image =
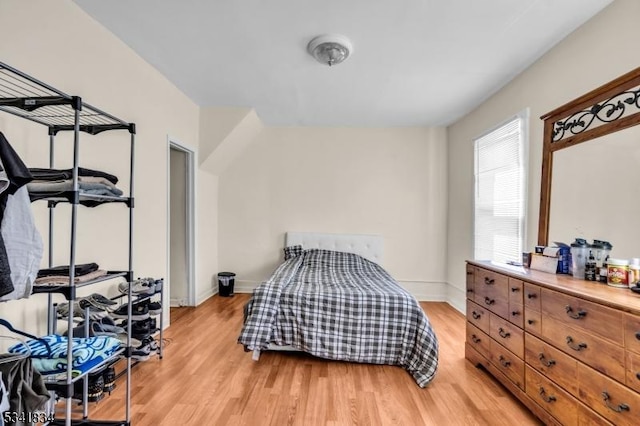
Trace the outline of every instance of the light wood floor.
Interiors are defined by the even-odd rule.
[[[232,298],[213,297],[197,308],[181,308],[172,311],[172,324],[165,334],[167,341],[164,359],[153,358],[133,368],[132,426],[169,425],[408,425],[536,425],[540,424],[523,406],[485,372],[476,368],[464,359],[465,317],[445,303],[421,303],[432,323],[440,342],[440,362],[437,376],[427,388],[420,389],[401,367],[357,364],[318,359],[299,353],[265,352],[257,363],[236,342],[242,319],[242,308],[249,295],[237,294]],[[116,390],[102,401],[90,405],[91,418],[123,419],[124,380],[120,379]]]

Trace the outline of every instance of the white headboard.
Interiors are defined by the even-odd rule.
[[[383,237],[374,235],[342,234],[310,233],[306,232],[287,232],[286,237],[285,246],[302,245],[304,249],[316,248],[330,250],[354,253],[379,264],[382,264],[383,248]]]

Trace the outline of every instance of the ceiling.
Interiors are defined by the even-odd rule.
[[[78,5],[122,40],[200,106],[252,107],[267,126],[330,126],[379,127],[448,125],[466,114],[511,80],[562,39],[609,4],[611,0],[234,0],[74,0]],[[352,41],[353,53],[344,63],[330,68],[317,62],[306,52],[306,45],[315,36],[326,33],[344,35]]]

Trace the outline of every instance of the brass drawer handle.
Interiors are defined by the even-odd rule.
[[[533,299],[537,298],[537,294],[535,293],[528,293],[527,295],[528,299]]]
[[[636,332],[635,336],[637,340],[640,340],[640,332]]]
[[[587,312],[583,310],[579,310],[577,313],[573,313],[573,308],[569,305],[567,305],[565,309],[568,316],[573,319],[580,319],[584,318],[587,314]]]
[[[585,343],[580,343],[577,345],[573,345],[573,339],[571,336],[567,336],[566,341],[567,345],[572,349],[576,351],[580,351],[587,348],[587,344]]]
[[[528,319],[530,320],[527,320],[527,322],[529,325],[533,325],[535,322],[536,321],[532,319]]]
[[[478,319],[480,319],[482,315],[477,313],[478,312],[474,311],[472,313],[472,317],[477,320]]]
[[[539,393],[541,397],[545,402],[550,403],[556,401],[556,397],[555,397],[551,395],[547,396],[546,393],[545,389],[542,387],[540,387],[539,392]]]
[[[466,274],[469,275],[473,275],[473,271],[466,271]]]
[[[495,279],[489,278],[490,277],[485,277],[484,282],[487,285],[493,285],[495,283]]]
[[[472,293],[473,291],[473,289],[469,288],[471,289],[467,289],[467,293]]]
[[[502,338],[506,338],[505,339],[510,337],[510,333],[505,331],[501,326],[499,329],[499,334]]]
[[[551,367],[556,364],[556,361],[552,359],[547,360],[543,352],[539,354],[539,359],[542,365],[546,366],[547,367]]]
[[[520,288],[518,287],[512,287],[511,290],[513,292],[519,292],[520,290]]]
[[[503,367],[508,368],[511,364],[511,362],[507,360],[501,355],[500,354],[499,361],[500,363]]]
[[[493,299],[488,298],[490,297],[485,297],[485,304],[490,305],[491,305],[495,304],[495,300]]]
[[[517,316],[522,314],[518,311],[514,311],[510,314],[512,314],[512,316]]]
[[[603,399],[607,407],[611,410],[615,412],[621,413],[623,411],[629,411],[630,407],[626,404],[622,403],[616,406],[611,405],[609,401],[610,401],[610,397],[608,393],[605,391],[603,391],[602,394]]]
[[[477,344],[481,342],[481,339],[479,338],[474,334],[471,337],[471,338],[473,342],[473,343]]]
[[[636,373],[636,377],[639,381],[640,379],[640,372]]]

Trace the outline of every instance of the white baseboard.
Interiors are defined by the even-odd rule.
[[[447,288],[447,298],[446,300],[450,305],[463,314],[466,314],[466,294],[465,290],[456,287],[448,283]]]
[[[438,302],[447,301],[447,284],[442,282],[409,281],[404,281],[398,280],[399,284],[410,293],[419,301],[436,301]]]
[[[179,307],[186,306],[186,300],[187,299],[171,297],[169,303],[170,303],[170,307]]]
[[[241,280],[235,280],[234,287],[234,293],[252,293],[253,291],[261,282],[257,281]]]
[[[201,293],[197,295],[196,302],[196,306],[200,305],[202,303],[206,300],[213,296],[213,295],[217,293],[216,289],[210,288]]]

